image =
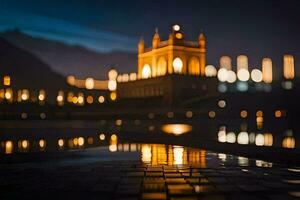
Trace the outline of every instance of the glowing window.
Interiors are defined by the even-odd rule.
[[[173,61],[174,74],[175,73],[182,73],[183,62],[182,61],[179,57],[176,57]]]
[[[151,69],[149,64],[145,64],[143,67],[142,72],[142,78],[145,79],[152,77],[151,76]]]

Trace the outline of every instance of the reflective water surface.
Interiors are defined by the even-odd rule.
[[[274,163],[221,153],[216,153],[202,149],[192,148],[176,145],[127,143],[119,140],[117,134],[110,134],[100,133],[99,135],[86,137],[81,136],[69,138],[59,138],[54,142],[43,139],[33,140],[6,141],[1,143],[1,147],[8,155],[2,157],[0,167],[0,196],[4,199],[36,197],[46,199],[56,198],[58,194],[74,199],[90,199],[94,198],[105,199],[122,199],[126,198],[137,199],[244,199],[246,196],[251,199],[292,199],[300,196],[300,168],[296,166],[288,166]]]

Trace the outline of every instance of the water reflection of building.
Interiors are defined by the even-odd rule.
[[[154,145],[145,144],[141,146],[141,159],[143,163],[148,164],[153,166],[160,165],[190,165],[202,167],[206,167],[206,155],[204,150],[189,149],[184,147],[178,146],[172,146],[153,144]]]

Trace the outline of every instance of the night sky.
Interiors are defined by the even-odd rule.
[[[137,41],[142,35],[149,45],[156,26],[159,30],[161,37],[166,40],[172,25],[176,23],[180,25],[189,40],[196,40],[201,30],[207,35],[208,64],[217,64],[220,55],[230,55],[235,60],[236,55],[243,54],[249,55],[250,66],[260,66],[261,57],[272,57],[275,66],[281,66],[282,55],[286,53],[293,54],[299,68],[300,52],[300,0],[254,0],[250,1],[244,0],[223,1],[219,0],[199,1],[174,1],[122,1],[46,0],[0,0],[0,31],[16,28],[34,36],[43,37],[71,44],[79,44],[91,49],[104,52],[115,50],[136,51]]]

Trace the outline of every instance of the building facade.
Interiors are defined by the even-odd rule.
[[[202,32],[199,36],[198,41],[190,41],[186,40],[183,33],[178,25],[174,25],[172,31],[169,36],[168,40],[161,41],[157,28],[153,37],[152,42],[152,47],[148,48],[145,48],[145,44],[143,39],[140,40],[138,46],[138,78],[147,78],[161,76],[174,73],[190,75],[203,76],[205,75],[206,57],[206,38]]]

